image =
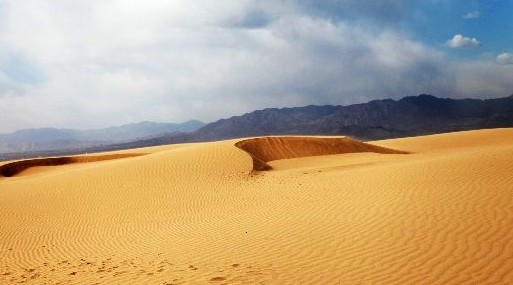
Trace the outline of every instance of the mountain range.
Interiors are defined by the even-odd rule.
[[[404,98],[396,101],[391,99],[371,101],[367,103],[344,106],[310,106],[294,108],[268,109],[257,111],[208,124],[197,131],[192,135],[199,140],[214,140],[228,138],[277,134],[334,135],[348,135],[364,140],[370,140],[429,134],[462,130],[501,127],[513,126],[513,94],[509,97],[483,100],[473,99],[444,99],[429,95],[418,95]]]
[[[375,100],[367,103],[344,106],[311,106],[288,108],[272,108],[254,111],[243,115],[220,120],[204,125],[198,121],[190,121],[183,124],[160,124],[148,122],[98,130],[83,131],[47,129],[25,130],[0,136],[0,157],[5,158],[39,154],[34,152],[54,153],[67,152],[97,151],[176,143],[207,141],[243,137],[270,135],[346,135],[362,140],[370,140],[412,136],[475,129],[506,127],[513,127],[513,96],[493,99],[456,99],[440,98],[426,94],[406,97],[399,100]]]
[[[127,142],[167,134],[175,134],[179,133],[192,132],[205,125],[204,123],[196,120],[192,120],[180,124],[168,123],[142,122],[101,129],[82,130],[49,128],[31,129],[20,130],[9,134],[0,134],[0,153],[15,153],[64,150],[68,150]]]
[[[478,99],[447,99],[424,94],[422,95],[405,97],[399,100],[388,99],[371,101],[367,103],[344,106],[310,106],[290,108],[272,108],[256,111],[242,115],[220,120],[206,125],[194,132],[185,134],[167,135],[132,143],[132,145],[141,145],[145,146],[162,144],[207,141],[243,137],[271,135],[345,135],[361,140],[372,140],[403,137],[476,129],[508,127],[513,127],[513,95],[508,97],[482,100]],[[121,148],[128,147],[120,145]]]

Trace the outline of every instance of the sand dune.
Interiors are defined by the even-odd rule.
[[[358,142],[340,138],[332,147],[326,139],[269,138],[180,145],[108,153],[143,153],[147,155],[93,162],[46,167],[46,175],[0,178],[0,284],[513,284],[513,129],[496,129],[373,142],[362,147]],[[274,169],[251,175],[255,156]],[[251,154],[238,148],[242,143]]]
[[[253,163],[253,169],[259,171],[271,170],[273,168],[266,163],[275,160],[288,159],[314,156],[353,153],[370,152],[384,154],[405,154],[406,152],[391,149],[361,142],[347,138],[295,137],[264,137],[262,138],[256,138],[239,141],[235,145],[239,148],[245,151],[252,157]]]
[[[56,166],[73,164],[82,163],[87,163],[133,157],[144,155],[142,154],[118,153],[120,154],[112,154],[89,156],[84,155],[82,156],[53,157],[47,158],[30,159],[12,162],[0,165],[0,177],[13,177],[30,168],[37,167]]]

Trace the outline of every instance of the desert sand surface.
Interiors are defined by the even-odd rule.
[[[345,138],[321,138],[281,137],[242,139],[217,142],[177,145],[80,156],[61,163],[25,161],[21,170],[12,162],[1,163],[5,175],[0,176],[0,284],[513,284],[513,129],[493,129],[363,143]],[[264,163],[266,171],[259,171]]]

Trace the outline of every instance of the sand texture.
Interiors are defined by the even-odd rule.
[[[494,129],[372,142],[366,144],[345,138],[324,138],[278,137],[231,140],[219,142],[177,145],[63,158],[52,158],[0,163],[0,284],[416,284],[513,284],[513,129]]]

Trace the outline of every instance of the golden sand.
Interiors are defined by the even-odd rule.
[[[372,142],[362,149],[360,143],[340,138],[336,145],[310,138],[280,138],[254,139],[249,153],[235,146],[240,140],[156,147],[75,158],[65,163],[22,162],[23,168],[0,177],[0,284],[317,284],[513,284],[513,129],[495,129]],[[254,158],[266,163],[273,170],[254,173]],[[4,173],[16,164],[5,162],[2,167]]]

